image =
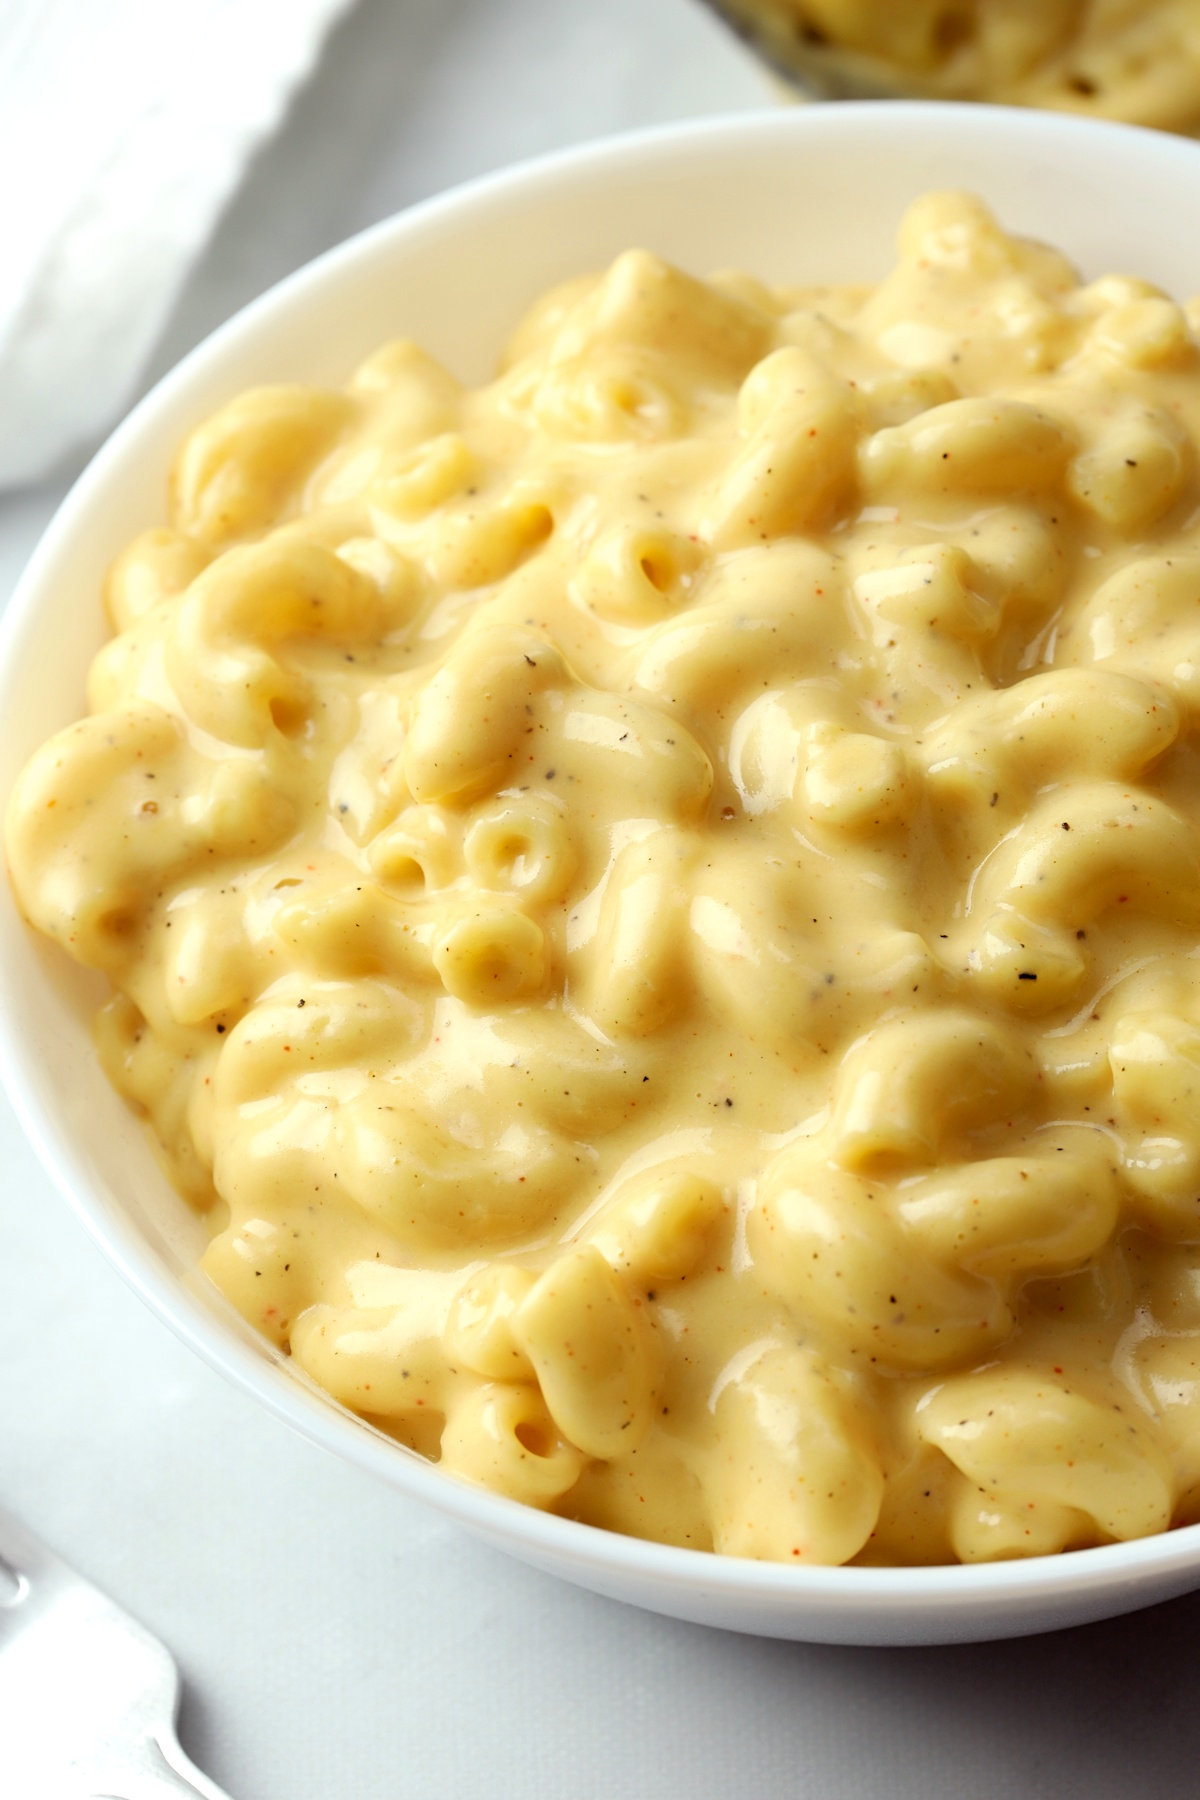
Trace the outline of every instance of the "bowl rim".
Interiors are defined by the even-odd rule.
[[[553,1558],[558,1569],[590,1570],[597,1586],[618,1573],[679,1594],[704,1590],[800,1621],[806,1609],[845,1609],[867,1616],[971,1615],[985,1637],[987,1612],[1019,1609],[1023,1602],[1119,1595],[1192,1568],[1200,1586],[1200,1523],[1150,1537],[999,1563],[830,1567],[760,1562],[630,1537],[544,1512],[460,1480],[398,1445],[289,1371],[219,1324],[212,1310],[170,1274],[128,1219],[112,1219],[88,1200],[87,1171],[65,1126],[43,1103],[29,1076],[0,955],[0,1076],[21,1125],[48,1173],[100,1251],[158,1318],[209,1365],[309,1440],[526,1559]],[[153,385],[109,436],[65,496],[29,561],[0,622],[0,713],[19,676],[22,645],[34,629],[42,593],[64,551],[152,420],[208,375],[247,331],[344,280],[382,246],[454,229],[498,195],[527,195],[587,171],[600,175],[636,162],[723,143],[837,141],[918,129],[950,143],[960,134],[1013,135],[1052,150],[1069,139],[1137,141],[1139,156],[1167,172],[1200,157],[1200,146],[1139,127],[1012,108],[929,101],[847,101],[835,105],[719,115],[626,132],[545,154],[464,182],[362,230],[295,271],[233,314]]]

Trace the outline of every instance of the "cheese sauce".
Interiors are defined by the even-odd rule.
[[[898,266],[877,288],[774,292],[741,273],[700,281],[638,251],[544,299],[520,328],[496,381],[473,393],[406,341],[384,347],[340,393],[278,387],[245,394],[192,435],[173,471],[171,522],[134,542],[107,583],[114,635],[91,669],[88,714],[33,757],[8,808],[9,867],[29,921],[113,984],[96,1033],[108,1074],[150,1127],[174,1182],[212,1220],[205,1269],[246,1317],[341,1402],[456,1474],[592,1524],[684,1545],[788,1562],[922,1562],[1019,1556],[1145,1534],[1200,1515],[1200,804],[1192,709],[1200,706],[1200,554],[1194,550],[1200,359],[1186,313],[1147,284],[1120,275],[1083,285],[1058,253],[1006,237],[978,201],[949,194],[918,202],[902,225]]]

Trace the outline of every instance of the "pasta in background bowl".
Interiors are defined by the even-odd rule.
[[[741,404],[755,414],[744,425],[752,448],[759,413],[768,414],[796,384],[803,357],[805,382],[812,383],[811,342],[737,344],[760,310],[761,293],[749,282],[689,287],[690,278],[660,276],[663,261],[703,277],[715,268],[745,268],[761,280],[796,288],[880,281],[893,262],[892,244],[899,217],[953,168],[956,184],[975,190],[1008,229],[1057,245],[1094,278],[1112,272],[1148,278],[1183,298],[1190,289],[1188,179],[1196,153],[1189,146],[1120,129],[1035,116],[920,106],[857,108],[673,130],[553,159],[417,209],[349,245],[262,300],[204,346],[145,402],[86,473],[39,550],[5,626],[3,700],[7,723],[3,770],[10,788],[22,764],[53,724],[66,725],[80,712],[85,671],[104,637],[99,603],[102,571],[137,533],[161,522],[163,474],[180,441],[235,396],[265,382],[337,385],[385,339],[413,338],[457,375],[478,383],[489,373],[515,321],[545,290],[610,264],[633,244],[648,254],[619,261],[610,282],[644,293],[658,285],[678,336],[682,292],[694,367],[715,356],[738,363],[730,380],[743,380],[756,362],[771,371]],[[938,1565],[912,1568],[783,1566],[749,1559],[781,1554],[778,1544],[763,1545],[741,1500],[733,1506],[736,1527],[717,1537],[721,1548],[740,1551],[746,1559],[651,1542],[517,1505],[513,1500],[452,1479],[365,1421],[337,1408],[242,1320],[256,1315],[243,1294],[239,1313],[223,1301],[197,1273],[206,1234],[196,1217],[169,1187],[140,1130],[113,1095],[97,1067],[87,1021],[102,995],[90,978],[71,972],[57,957],[30,941],[8,898],[0,942],[7,1082],[43,1156],[104,1248],[169,1323],[306,1434],[444,1509],[512,1552],[599,1590],[688,1618],[779,1635],[847,1642],[928,1642],[992,1636],[1072,1623],[1166,1597],[1200,1581],[1200,1528],[1191,1526],[1069,1552],[974,1567]],[[492,896],[481,957],[478,916],[438,916],[431,959],[449,998],[469,1007],[481,981],[512,982],[514,998],[546,979],[541,941],[529,929],[529,909],[495,901],[511,870],[511,793],[497,782],[488,787],[470,760],[492,752],[473,748],[461,729],[463,705],[454,695],[498,692],[508,677],[487,663],[486,634],[463,634],[475,661],[456,672],[453,652],[431,661],[428,685],[450,726],[439,725],[437,707],[430,700],[409,738],[416,747],[405,761],[409,794],[416,795],[425,829],[444,801],[453,815],[460,793],[471,799],[465,845],[454,853],[466,858],[479,890]],[[585,694],[580,699],[559,666],[538,667],[548,655],[547,636],[533,631],[519,658],[508,657],[503,667],[516,670],[511,710],[546,732],[555,753],[520,813],[521,854],[529,873],[527,885],[564,889],[572,877],[562,864],[559,790],[548,786],[552,776],[566,783],[584,746],[601,744],[633,731],[643,762],[658,769],[660,719],[626,699],[625,710]],[[952,1010],[938,1013],[931,1041],[918,1045],[923,1026],[911,1028],[896,1060],[921,1062],[921,1078],[908,1101],[898,1091],[868,1120],[861,1097],[874,1078],[865,1067],[855,1085],[846,1081],[835,1128],[857,1145],[848,1159],[846,1206],[862,1205],[850,1192],[863,1171],[889,1185],[899,1172],[902,1183],[921,1158],[914,1162],[908,1142],[925,1141],[933,1101],[968,1058],[963,1055],[968,1040],[977,1063],[980,1052],[994,1067],[984,1096],[963,1092],[962,1107],[1000,1114],[1026,1089],[1008,1039],[985,1046]],[[956,415],[956,429],[943,445],[916,441],[907,424],[929,353],[896,344],[895,364],[903,373],[890,387],[876,383],[873,403],[891,411],[876,420],[880,458],[900,464],[922,507],[933,514],[929,468],[968,452],[964,480],[975,494],[1028,491],[1031,456],[1052,486],[1061,476],[1065,456],[1061,431],[1027,397],[1016,450],[1003,444],[1005,414],[972,421]],[[868,812],[887,811],[898,786],[876,756],[869,769],[862,760],[881,737],[849,741],[818,708],[811,718],[782,720],[771,713],[770,659],[749,673],[766,698],[722,760],[739,771],[736,792],[750,809],[768,810],[771,759],[760,746],[772,736],[804,731],[820,751],[808,799],[845,833],[847,869],[868,794]],[[627,544],[628,532],[600,534],[595,555],[575,572],[572,604],[580,620],[598,611],[608,642],[626,651],[634,636],[628,604],[670,614],[663,596],[673,583],[685,585],[692,553],[686,536],[649,523]],[[630,1218],[598,1215],[611,1236],[623,1232],[622,1249],[562,1257],[549,1288],[530,1298],[530,1279],[502,1303],[523,1313],[522,1335],[516,1347],[537,1367],[552,1413],[524,1421],[527,1445],[541,1451],[538,1466],[553,1460],[545,1454],[549,1434],[569,1419],[573,1395],[560,1372],[545,1363],[539,1331],[563,1304],[576,1316],[609,1310],[620,1332],[622,1293],[603,1272],[648,1253],[629,1251]],[[1169,423],[1147,426],[1144,407],[1123,423],[1122,452],[1110,469],[1104,449],[1074,479],[1078,487],[1090,468],[1088,495],[1106,529],[1118,527],[1132,537],[1171,506],[1182,489],[1165,466],[1175,441]],[[987,943],[960,949],[985,986],[1042,977],[1060,1003],[1076,994],[1084,953],[1044,939],[1017,965],[1000,940],[1015,911],[1041,915],[1027,902],[1030,868],[1041,852],[1020,839],[1020,810],[1003,821],[1015,836],[1011,870],[994,858]],[[747,1006],[768,1034],[788,1035],[768,988],[745,990],[745,973],[727,965],[730,922],[745,878],[732,866],[725,884],[701,878],[691,906],[700,906],[712,952],[697,979],[706,995],[705,1006],[736,1021]],[[467,543],[461,534],[439,541],[437,549],[454,583],[470,590],[470,575],[452,571],[475,558],[476,586],[520,564],[513,536],[537,544],[544,533],[547,493],[524,490],[515,509],[508,494],[496,534]],[[1020,1279],[1056,1274],[1088,1262],[1112,1231],[1109,1163],[1096,1158],[1081,1177],[1079,1202],[1062,1240],[1016,1270]],[[716,779],[726,779],[702,750],[681,759],[677,740],[660,757],[673,799],[658,813],[659,846],[678,859],[697,858],[684,830],[707,804]],[[1140,1459],[1153,1473],[1142,1485],[1132,1526],[1117,1517],[1129,1494],[1106,1502],[1100,1490],[1119,1486],[1120,1451],[1103,1433],[1090,1447],[1104,1536],[1151,1531],[1169,1522],[1172,1507],[1154,1489],[1154,1453]],[[1117,299],[1126,307],[1122,354],[1170,370],[1172,313],[1146,291],[1130,285],[1097,304],[1097,314],[1115,312]],[[602,1038],[653,1037],[661,1022],[644,1017],[645,993],[622,990],[620,957],[593,980]],[[234,667],[234,639],[221,640],[223,681],[210,682],[198,700],[210,746],[213,739],[244,744],[241,725],[225,718],[234,684],[252,683],[263,675],[261,654],[253,668]],[[843,1493],[833,1508],[826,1562],[857,1554],[870,1527],[859,1528],[863,1492],[874,1496],[863,1459],[842,1471]],[[927,977],[915,945],[892,938],[870,967],[864,962],[840,973],[847,988],[869,997],[874,981],[917,987]],[[621,1434],[643,1405],[622,1390],[607,1409],[591,1410],[574,1437],[577,1475],[579,1445],[600,1465],[621,1449]],[[406,510],[414,481],[468,482],[456,463],[471,452],[432,425],[437,455],[388,474],[399,516]],[[965,1350],[929,1364],[927,1347],[914,1351],[911,1324],[881,1314],[876,1327],[886,1379],[895,1383],[913,1368],[913,1355],[944,1373],[957,1371]],[[925,229],[960,244],[966,236],[1004,266],[1004,240],[964,201],[925,218]],[[1040,371],[1029,346],[1053,336],[1054,320],[1020,316],[1015,286],[1010,305],[1012,354],[1017,360],[1016,387],[1034,388]],[[210,1032],[227,1033],[244,1081],[262,1078],[245,1031],[211,994],[192,1010]],[[670,1203],[688,1214],[683,1236],[697,1236],[736,1185],[728,1169],[719,1181],[686,1193],[677,1184]],[[860,546],[862,602],[886,661],[888,623],[897,601],[896,582],[884,594],[866,545]],[[1136,682],[1111,673],[1106,680],[1130,682],[1130,731],[1140,746],[1115,752],[1123,780],[1140,755],[1154,755],[1163,720],[1137,715]],[[749,1249],[767,1263],[762,1237],[793,1211],[794,1178],[774,1178],[775,1200],[746,1226]],[[744,549],[757,524],[726,485],[707,529]],[[836,514],[837,426],[822,419],[825,442],[833,444],[805,488]],[[655,667],[643,662],[631,687],[643,700],[664,667],[678,670],[681,647],[664,627],[655,639]],[[277,684],[261,694],[266,730],[286,737],[302,702]],[[763,1100],[752,1077],[704,1095],[704,1104],[737,1108],[754,1118]],[[800,1374],[772,1363],[765,1383],[747,1389],[751,1414],[781,1397],[770,1384],[782,1382],[781,1394],[793,1394]],[[648,856],[646,829],[625,835],[628,884],[656,879],[654,859]],[[1161,861],[1164,854],[1187,860],[1184,848],[1172,847],[1170,820],[1126,821]],[[346,806],[367,806],[378,797],[381,778],[342,764]],[[753,1432],[734,1425],[732,1479],[739,1496],[754,1465]],[[175,684],[205,682],[198,638],[166,655],[176,656]],[[657,774],[648,793],[626,798],[623,817],[652,818],[661,807],[664,778]],[[346,553],[337,582],[357,559],[359,576],[381,592],[377,552],[361,547]],[[952,1383],[930,1395],[925,1421],[935,1441],[953,1434],[954,1420],[938,1423],[932,1413],[953,1403]],[[306,604],[311,600],[320,549],[293,535],[286,547],[289,560],[305,557]],[[812,1290],[813,1318],[836,1339],[846,1325],[819,1286]],[[415,821],[408,819],[388,855],[419,861],[439,852],[411,840]],[[954,568],[933,570],[942,604],[970,604]],[[664,1283],[685,1275],[659,1247],[639,1274],[643,1289],[657,1267]],[[926,1230],[947,1230],[933,1187],[915,1197]],[[478,1373],[501,1375],[489,1365],[496,1344],[458,1346]],[[586,1087],[578,1044],[565,1038],[555,1054]],[[310,1006],[312,985],[271,996],[294,1014]],[[310,1373],[338,1392],[314,1344],[299,1360]],[[672,403],[647,380],[626,410]],[[934,391],[919,396],[918,418],[948,405],[970,406]],[[216,811],[228,825],[243,803],[227,782]],[[178,477],[186,486],[206,454],[202,433]],[[461,1447],[470,1441],[470,1390],[451,1439]],[[793,1265],[816,1228],[787,1227]],[[1068,282],[1053,258],[1039,266],[1049,293]],[[236,492],[218,492],[223,519],[238,532]],[[327,504],[346,491],[346,469],[331,463]],[[1097,739],[1084,773],[1105,776],[1107,748]],[[935,656],[924,679],[930,695],[949,678]],[[1015,733],[1023,722],[990,721],[987,742]],[[1001,1314],[984,1333],[993,1351],[1006,1338]],[[960,1300],[967,1307],[977,1304],[978,1271],[967,1279]],[[591,1516],[622,1523],[599,1492]],[[97,924],[119,940],[124,926],[111,910]],[[782,521],[784,537],[812,524],[814,530],[830,521]],[[486,299],[471,276],[481,262],[489,264]],[[332,632],[338,658],[354,659],[344,633]],[[611,944],[628,928],[611,918],[601,935]],[[1013,1392],[997,1386],[996,1411],[1014,1407]],[[547,1135],[538,1140],[551,1164],[562,1145]],[[341,590],[321,588],[322,604],[336,610]],[[1040,1147],[1053,1157],[1065,1147],[1043,1132]],[[182,982],[188,957],[181,947],[171,965]],[[969,1454],[959,1454],[959,1471],[974,1480],[976,1473]],[[212,609],[197,611],[196,631],[211,629]],[[320,1007],[313,1006],[304,1029],[320,1033]],[[1096,696],[1074,696],[1076,711],[1097,708]],[[591,409],[613,403],[613,392],[592,393]],[[309,1308],[337,1332],[330,1307]],[[759,1119],[759,1128],[780,1135],[779,1119]],[[303,875],[273,871],[289,890]],[[1018,1432],[1028,1420],[1018,1404],[1010,1422]],[[962,759],[949,780],[974,778]],[[749,470],[760,494],[768,467]],[[845,321],[805,329],[836,335]],[[1011,1256],[1010,1247],[991,1245],[992,1261]],[[118,668],[97,678],[102,685],[124,679]],[[160,817],[159,800],[147,804],[148,824]],[[618,1076],[618,1110],[630,1109]],[[457,1466],[478,1476],[464,1451]],[[1030,1168],[1009,1169],[1014,1180],[1026,1179]],[[279,591],[281,569],[273,564],[270,580]],[[312,932],[300,909],[296,930]],[[388,1410],[355,1402],[378,1418]],[[260,818],[269,808],[261,797],[253,803]],[[217,978],[209,956],[202,979]],[[426,1069],[422,1078],[434,1087],[437,1070]],[[632,1314],[626,1325],[634,1335],[642,1328]],[[1036,583],[1042,572],[1031,566],[1025,578]],[[564,301],[549,326],[561,327]],[[545,313],[531,338],[548,330]],[[583,658],[584,646],[571,644],[572,658]],[[923,329],[936,335],[936,323],[926,317]],[[794,584],[799,572],[789,566],[785,579]],[[1021,991],[1025,1011],[1039,1010]],[[1141,1106],[1135,1080],[1130,1105]],[[1027,1162],[1037,1147],[1021,1143]],[[1172,195],[1169,215],[1158,196]],[[856,1025],[860,1033],[872,1022],[869,1014]],[[536,1157],[525,1166],[537,1181]],[[738,1353],[754,1348],[752,1332]],[[669,958],[669,943],[652,952]],[[977,1471],[980,1487],[989,1481],[986,1471]],[[415,1430],[405,1431],[411,1442],[421,1443]]]
[[[807,93],[828,98],[916,97],[1034,106],[1194,134],[1200,122],[1200,65],[1194,0],[963,0],[906,0],[902,6],[887,0],[707,0],[786,79]]]

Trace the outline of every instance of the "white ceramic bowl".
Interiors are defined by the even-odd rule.
[[[377,342],[402,333],[417,338],[465,378],[480,379],[521,307],[555,280],[595,267],[636,243],[700,272],[736,264],[778,280],[867,280],[886,272],[898,214],[921,191],[953,185],[981,191],[1008,227],[1063,246],[1089,274],[1115,269],[1148,276],[1183,298],[1200,284],[1200,144],[1038,113],[897,103],[818,107],[658,131],[568,153],[476,183],[368,232],[284,283],[204,343],[136,409],[81,478],[44,539],[6,616],[0,643],[0,789],[5,793],[33,746],[81,712],[85,666],[104,636],[98,590],[106,564],[136,531],[161,519],[167,463],[188,429],[239,389],[268,380],[340,381]],[[344,1412],[290,1371],[195,1273],[202,1228],[167,1185],[137,1125],[105,1083],[92,1054],[86,1022],[98,990],[27,933],[6,890],[0,898],[0,1062],[14,1104],[46,1165],[101,1248],[158,1315],[209,1361],[314,1441],[445,1512],[506,1551],[594,1590],[683,1618],[779,1637],[846,1643],[928,1643],[1016,1635],[1111,1616],[1200,1586],[1200,1526],[1141,1541],[1006,1565],[897,1570],[793,1569],[642,1543],[548,1516],[455,1482]]]

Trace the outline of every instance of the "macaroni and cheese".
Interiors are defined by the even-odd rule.
[[[943,99],[980,100],[1042,107],[1186,132],[1200,128],[1200,0],[902,0],[710,0],[779,69],[827,94],[872,96],[903,93]]]
[[[111,1080],[147,1121],[175,1183],[212,1221],[205,1269],[243,1315],[338,1401],[452,1472],[534,1505],[628,1534],[792,1564],[1008,1558],[1143,1535],[1200,1516],[1200,578],[1197,520],[1200,350],[1184,310],[1126,275],[1082,283],[1057,252],[1006,236],[977,200],[942,194],[910,209],[896,267],[877,287],[772,291],[746,273],[695,279],[638,250],[544,298],[521,326],[495,381],[470,392],[409,341],[384,346],[339,393],[281,386],[243,394],[192,434],[173,469],[169,523],[136,539],[108,576],[112,638],[91,667],[88,714],[33,756],[8,808],[8,861],[28,920],[112,984],[96,1033]]]

